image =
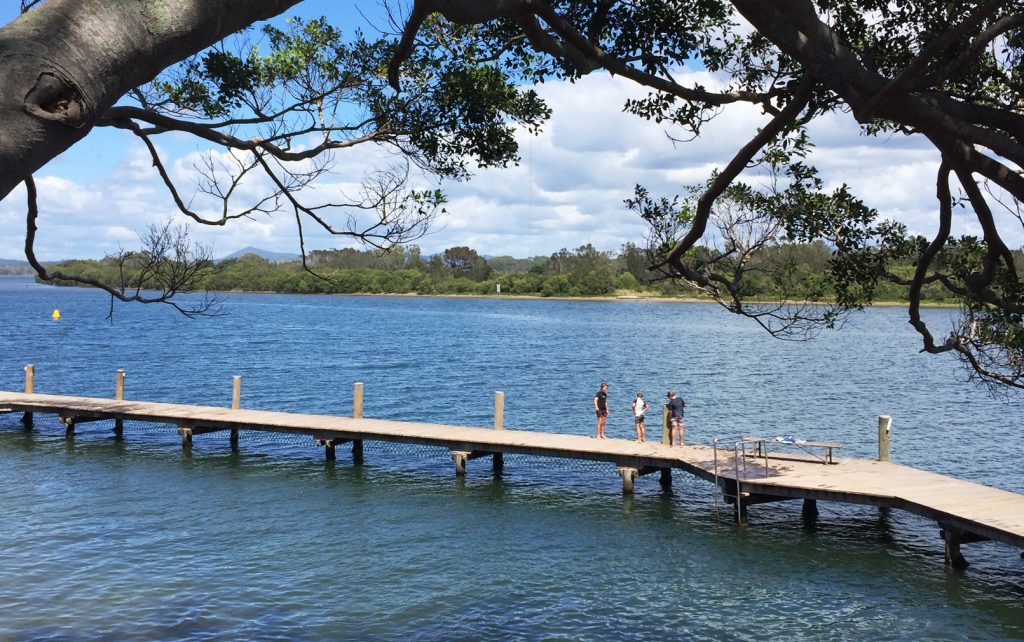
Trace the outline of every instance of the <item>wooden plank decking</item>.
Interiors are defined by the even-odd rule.
[[[243,429],[309,435],[333,451],[334,444],[349,441],[376,440],[435,445],[451,449],[458,473],[464,472],[467,459],[494,454],[496,468],[503,453],[604,461],[618,466],[624,480],[624,490],[631,491],[634,477],[650,472],[679,469],[716,483],[735,496],[739,477],[740,502],[750,505],[782,499],[822,500],[872,505],[901,509],[937,521],[947,534],[947,556],[951,545],[958,557],[960,543],[989,539],[1024,548],[1024,495],[897,464],[837,457],[834,465],[826,465],[816,458],[772,454],[768,460],[749,456],[742,459],[737,475],[735,458],[720,451],[717,465],[712,447],[704,446],[673,447],[653,441],[642,443],[619,439],[598,440],[585,436],[518,430],[503,430],[412,422],[122,400],[20,393],[0,391],[0,408],[12,412],[55,413],[67,419],[73,431],[74,423],[106,418],[176,424],[190,435],[217,430]]]

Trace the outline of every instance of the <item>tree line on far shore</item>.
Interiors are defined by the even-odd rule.
[[[387,252],[354,249],[316,250],[308,255],[305,268],[301,261],[273,262],[254,254],[207,264],[195,284],[195,289],[213,291],[246,291],[313,294],[397,293],[486,295],[495,293],[549,297],[586,297],[628,293],[655,296],[699,296],[699,290],[682,281],[660,279],[648,269],[650,262],[647,250],[628,242],[617,252],[601,251],[589,243],[573,250],[563,249],[550,255],[521,259],[503,255],[487,259],[468,246],[451,247],[438,254],[423,256],[418,246],[397,247]],[[831,252],[824,243],[778,245],[773,251],[783,253],[793,272],[803,281],[812,285],[826,271]],[[64,273],[110,281],[133,281],[131,263],[108,258],[100,260],[69,260],[55,264]],[[749,282],[749,296],[770,299],[783,293],[767,278]],[[875,301],[901,301],[907,298],[906,287],[880,282]],[[954,302],[946,290],[926,287],[922,299],[940,303]],[[894,273],[912,275],[914,267],[910,264],[891,266]]]

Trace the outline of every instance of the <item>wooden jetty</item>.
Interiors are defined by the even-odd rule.
[[[963,568],[967,565],[959,549],[962,543],[993,540],[1024,549],[1024,495],[893,463],[830,456],[831,464],[823,457],[785,451],[764,439],[738,438],[711,446],[672,447],[666,443],[611,439],[599,440],[586,436],[506,429],[503,425],[503,397],[497,392],[494,428],[470,427],[364,418],[362,414],[362,384],[356,384],[353,417],[275,412],[239,408],[239,380],[236,376],[232,408],[123,400],[123,372],[119,372],[115,399],[50,395],[32,393],[32,381],[26,377],[26,393],[0,391],[0,412],[21,412],[27,427],[31,427],[33,412],[58,414],[70,439],[80,424],[102,420],[114,420],[114,432],[123,437],[125,420],[177,425],[183,447],[191,447],[194,436],[210,433],[227,433],[235,446],[239,429],[307,435],[334,461],[336,446],[351,443],[353,459],[362,461],[364,439],[438,446],[450,450],[456,475],[465,475],[469,460],[490,456],[494,473],[502,472],[505,453],[607,462],[618,468],[624,493],[632,493],[636,478],[658,472],[662,485],[671,485],[672,470],[681,470],[718,485],[738,524],[746,523],[749,507],[781,500],[803,500],[803,517],[814,519],[819,500],[897,508],[938,522],[948,564]]]

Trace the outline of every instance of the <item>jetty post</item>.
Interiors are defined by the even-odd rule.
[[[671,429],[669,417],[670,413],[668,404],[662,404],[662,426],[663,428],[662,443],[667,445],[671,445]]]
[[[354,464],[363,464],[363,438],[341,438],[315,437],[315,445],[324,448],[326,462],[336,462],[336,446],[351,442],[353,460]],[[362,382],[355,382],[353,388],[353,419],[363,419],[363,390],[364,386]]]
[[[495,391],[494,396],[494,430],[504,430],[504,391]],[[495,452],[492,457],[492,471],[496,474],[501,474],[503,470],[504,464],[503,453]]]
[[[494,393],[494,405],[495,409],[494,420],[494,430],[504,430],[504,394],[501,390]]]
[[[182,448],[186,450],[191,449],[193,442],[193,436],[195,432],[195,428],[193,425],[185,423],[179,423],[178,428],[178,433],[182,439]]]
[[[890,446],[891,426],[892,420],[891,416],[882,415],[878,417],[878,461],[883,462],[888,462],[890,454]]]
[[[242,378],[238,374],[232,377],[232,397],[231,408],[235,410],[240,409],[241,388]],[[239,439],[239,429],[233,426],[230,430],[230,443],[233,448],[237,448]]]
[[[452,449],[451,456],[454,463],[456,477],[461,479],[466,476],[468,462],[474,459],[490,456],[492,460],[492,471],[496,476],[500,476],[504,467],[504,452],[458,450]],[[494,417],[493,430],[504,431],[504,392],[495,390],[494,401]]]
[[[362,419],[364,408],[364,384],[361,382],[355,382],[353,392],[353,419]],[[352,439],[352,454],[354,463],[359,464],[363,463],[363,439]]]
[[[25,394],[34,394],[34,364],[28,364],[24,367],[25,377]],[[31,429],[33,422],[33,412],[25,412],[22,417],[22,422],[26,429]]]
[[[666,404],[662,404],[662,444],[671,445],[672,436],[671,431],[669,406]],[[670,489],[672,485],[672,468],[660,468],[660,484],[664,490]]]
[[[121,401],[124,400],[125,378],[125,369],[118,369],[116,373],[115,384],[115,400]],[[115,418],[115,423],[113,431],[118,439],[123,438],[124,421],[122,417]]]

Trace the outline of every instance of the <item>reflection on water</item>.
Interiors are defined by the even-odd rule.
[[[503,477],[494,480],[487,459],[470,462],[468,478],[456,481],[446,450],[367,442],[361,467],[343,447],[330,465],[309,438],[243,433],[236,453],[223,435],[200,435],[191,454],[183,453],[174,427],[130,423],[120,443],[103,421],[84,425],[71,443],[53,416],[39,416],[40,429],[26,434],[12,414],[0,417],[0,490],[5,509],[0,537],[0,638],[133,639],[536,639],[764,639],[923,639],[1024,637],[1024,562],[1014,549],[990,543],[965,546],[972,568],[963,575],[946,570],[934,523],[897,511],[822,503],[815,528],[805,529],[797,501],[751,507],[751,526],[741,530],[717,518],[711,486],[677,471],[667,492],[654,475],[637,480],[637,495],[624,499],[614,466],[507,456]],[[367,416],[488,426],[495,389],[506,392],[506,426],[583,434],[593,431],[591,399],[599,381],[610,382],[610,434],[629,438],[628,402],[638,390],[657,401],[668,388],[681,390],[688,403],[688,438],[702,443],[725,433],[788,434],[847,442],[844,455],[875,456],[877,414],[893,415],[893,460],[1024,492],[1019,458],[1012,453],[1024,412],[956,381],[956,367],[947,359],[923,357],[900,309],[871,310],[842,332],[803,344],[777,342],[711,306],[656,303],[229,295],[228,318],[188,321],[161,309],[119,306],[111,326],[103,297],[87,290],[18,287],[0,279],[0,389],[21,389],[24,363],[35,363],[38,392],[113,396],[115,370],[127,370],[127,398],[229,405],[232,375],[243,375],[243,406],[331,414],[351,413],[353,381],[364,381]]]

